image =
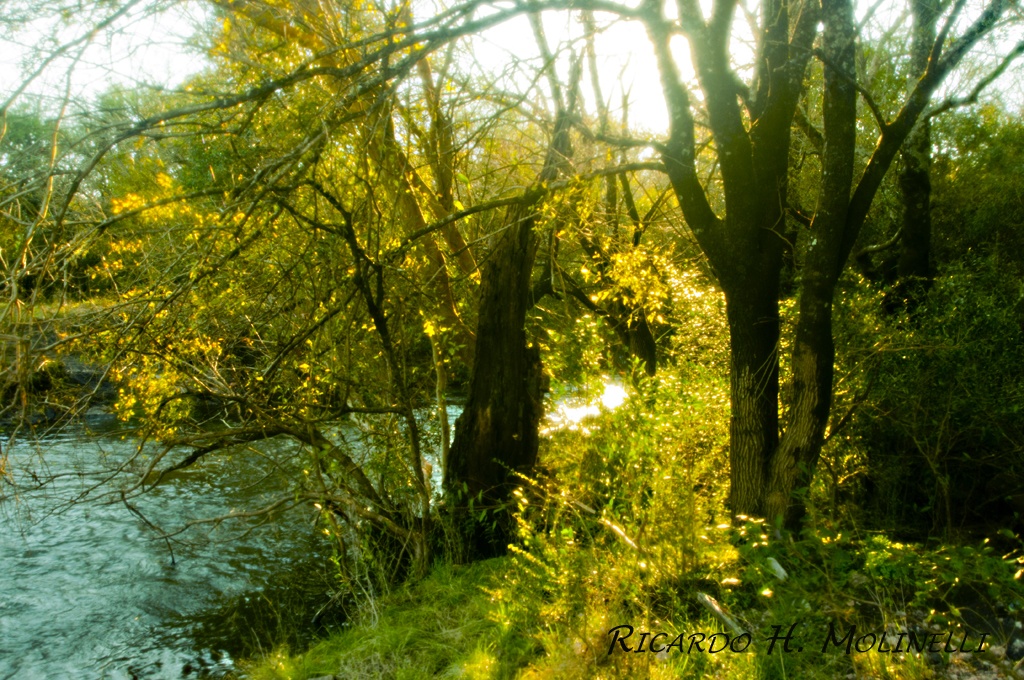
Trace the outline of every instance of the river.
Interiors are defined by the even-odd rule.
[[[136,443],[109,430],[113,422],[100,416],[90,423],[11,448],[7,455],[15,480],[25,485],[58,474],[53,483],[34,491],[0,482],[0,673],[0,679],[99,678],[217,678],[234,669],[236,657],[256,655],[274,642],[289,641],[298,647],[314,635],[313,614],[324,605],[332,587],[330,547],[317,535],[310,507],[280,513],[260,528],[230,524],[195,527],[168,546],[145,522],[171,530],[190,520],[256,508],[284,490],[270,470],[293,461],[286,443],[267,442],[259,450],[239,451],[184,470],[135,502],[145,521],[129,511],[118,497],[69,504],[96,480],[99,471],[130,455]]]

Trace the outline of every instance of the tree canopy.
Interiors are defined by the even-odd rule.
[[[310,464],[281,503],[316,502],[339,541],[352,533],[385,541],[422,573],[437,543],[437,509],[449,510],[466,556],[503,553],[515,530],[507,509],[523,478],[536,472],[544,399],[553,371],[581,318],[599,319],[613,347],[600,361],[626,370],[633,356],[649,375],[676,359],[667,349],[687,313],[682,270],[687,257],[724,297],[728,332],[730,513],[799,528],[824,443],[844,421],[833,417],[836,387],[835,303],[852,255],[866,253],[862,235],[902,149],[906,216],[900,276],[929,278],[930,222],[921,222],[921,172],[928,174],[931,118],[972,102],[1024,52],[1010,37],[1020,8],[1011,0],[910,2],[904,10],[843,0],[766,0],[753,6],[732,2],[466,2],[443,8],[406,4],[228,1],[206,4],[200,41],[210,66],[174,90],[113,88],[93,103],[70,101],[34,112],[20,106],[29,82],[132,12],[158,5],[109,3],[75,38],[43,49],[4,104],[1,173],[5,419],[30,423],[43,369],[59,353],[87,359],[118,389],[114,409],[158,449],[139,448],[137,475],[122,493],[141,493],[171,472],[244,444],[282,435],[299,443]],[[669,119],[668,130],[631,130],[628,103],[616,111],[601,93],[612,87],[595,56],[596,38],[616,21],[640,25],[647,34]],[[530,22],[533,58],[495,74],[474,61],[475,36],[521,17]],[[553,38],[543,18],[558,14],[579,19],[579,31]],[[46,403],[72,413],[97,395],[97,388]],[[448,402],[454,390],[466,396],[449,451]],[[76,27],[75,4],[49,6],[57,23]],[[971,55],[984,42],[997,54],[987,61]]]

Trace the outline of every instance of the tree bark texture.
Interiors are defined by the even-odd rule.
[[[530,279],[536,247],[533,229],[534,217],[522,206],[515,206],[509,210],[508,226],[490,255],[482,274],[476,353],[468,401],[455,426],[455,441],[449,453],[445,476],[449,497],[461,497],[463,505],[472,497],[477,507],[496,508],[507,501],[515,484],[514,472],[529,472],[537,461],[538,427],[542,416],[541,365],[538,346],[528,343],[525,326],[526,314],[529,307]],[[478,530],[472,532],[470,552],[479,556],[498,554],[504,551],[508,537],[506,528],[488,537]]]
[[[538,244],[534,229],[537,206],[545,192],[545,185],[556,177],[571,153],[569,138],[570,117],[563,112],[557,117],[548,154],[535,186],[526,192],[521,201],[509,207],[503,230],[494,237],[494,244],[482,269],[476,347],[468,401],[455,426],[455,440],[450,450],[444,476],[446,494],[455,501],[455,519],[464,524],[467,553],[473,557],[486,557],[504,553],[512,533],[511,513],[497,513],[494,531],[487,531],[480,521],[466,514],[471,498],[474,506],[495,509],[507,503],[516,484],[516,473],[529,473],[536,464],[539,440],[538,427],[543,413],[542,396],[544,378],[538,345],[530,343],[526,331],[526,315],[533,303],[531,277]]]
[[[904,143],[901,153],[903,164],[899,179],[903,205],[901,250],[898,265],[898,295],[911,303],[930,288],[933,276],[930,260],[932,224],[930,211],[931,185],[930,179],[931,151],[930,120],[922,117],[916,124]],[[932,48],[935,41],[939,8],[937,0],[915,0],[912,4],[914,22],[911,49],[911,76],[914,80],[927,70]]]
[[[727,296],[727,315],[730,332],[730,384],[731,406],[730,429],[730,506],[734,515],[760,516],[762,495],[766,471],[765,464],[777,447],[779,435],[778,393],[779,389],[779,362],[778,357],[779,325],[777,297],[760,287],[753,287]]]

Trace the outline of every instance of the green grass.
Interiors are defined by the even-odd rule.
[[[241,669],[252,680],[303,680],[328,675],[355,680],[363,678],[454,678],[522,680],[720,678],[735,680],[827,679],[836,677],[910,679],[966,677],[1015,678],[1011,663],[992,653],[973,658],[947,659],[936,667],[918,655],[844,654],[841,650],[817,651],[829,621],[842,630],[878,631],[887,626],[912,623],[904,613],[931,607],[936,630],[959,629],[953,619],[935,618],[944,608],[956,612],[957,588],[970,585],[998,588],[995,601],[1019,603],[1021,590],[1007,561],[986,547],[930,548],[894,543],[878,535],[856,541],[833,534],[770,545],[755,541],[727,551],[728,541],[714,541],[703,557],[714,559],[720,573],[738,574],[743,584],[716,594],[751,628],[755,642],[748,653],[658,655],[608,652],[608,628],[627,622],[639,629],[689,634],[722,630],[713,618],[691,606],[696,589],[715,588],[712,581],[677,583],[664,576],[658,584],[652,569],[629,566],[637,559],[630,549],[617,550],[613,543],[596,552],[579,547],[554,552],[538,550],[532,559],[521,549],[507,557],[463,566],[437,565],[427,578],[365,603],[350,625],[298,655],[281,648]],[[809,645],[804,653],[766,655],[765,638],[773,624],[801,622],[798,640]],[[790,577],[783,583],[763,568],[769,553],[786,565]],[[615,587],[615,583],[641,583],[637,592]],[[993,636],[989,645],[1005,645],[1005,641]],[[675,601],[657,595],[675,592]]]
[[[501,581],[509,560],[497,559],[464,566],[438,565],[426,579],[365,604],[351,626],[318,643],[302,654],[292,655],[286,649],[280,649],[244,668],[245,676],[256,680],[296,680],[332,674],[351,679],[384,677],[404,680],[441,677],[495,678],[510,677],[537,652],[531,639],[495,622],[491,617],[491,598],[487,591]]]

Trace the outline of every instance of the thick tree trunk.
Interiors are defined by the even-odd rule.
[[[788,415],[784,435],[769,464],[767,489],[764,504],[764,516],[774,521],[781,518],[785,527],[792,530],[798,529],[805,514],[806,493],[793,493],[809,486],[824,443],[824,438],[832,403],[834,348],[832,333],[832,299],[835,281],[834,277],[822,277],[826,279],[805,284],[801,293],[800,312],[792,358],[792,381]]]
[[[897,296],[911,305],[931,288],[933,277],[930,261],[931,216],[930,211],[931,185],[930,181],[931,145],[930,122],[926,117],[918,121],[908,136],[902,148],[903,167],[899,179],[903,202],[902,225],[902,246],[898,266]],[[914,29],[911,50],[912,89],[917,78],[927,69],[932,47],[936,38],[936,24],[939,10],[937,0],[916,0],[912,4],[914,19]]]
[[[846,260],[843,246],[849,210],[849,197],[853,179],[854,152],[856,139],[856,89],[849,76],[855,73],[855,30],[851,0],[828,0],[822,3],[823,36],[826,58],[823,118],[825,137],[822,159],[822,174],[817,212],[810,226],[800,289],[799,312],[792,356],[792,380],[784,435],[770,462],[764,505],[765,515],[771,521],[782,519],[788,529],[797,529],[804,512],[806,497],[793,492],[809,485],[822,448],[832,400],[834,349],[832,334],[832,302],[837,280]]]
[[[732,514],[784,517],[790,527],[802,512],[803,502],[792,493],[810,480],[822,447],[831,405],[834,352],[831,330],[832,298],[839,274],[848,258],[887,170],[940,83],[978,41],[991,31],[1012,4],[1004,0],[992,0],[957,40],[933,32],[941,4],[934,0],[914,0],[916,60],[919,55],[911,91],[893,120],[879,120],[879,140],[857,181],[853,174],[857,136],[857,31],[852,0],[768,0],[762,4],[754,80],[740,98],[728,54],[735,3],[716,2],[709,17],[696,0],[678,1],[678,20],[665,18],[660,3],[640,3],[657,61],[670,118],[669,137],[662,149],[662,159],[686,221],[726,293],[732,357],[731,494]],[[780,215],[788,204],[786,180],[791,151],[789,133],[806,78],[807,59],[813,52],[824,65],[823,133],[820,137],[821,170],[816,213],[808,231],[800,284],[800,311],[795,342],[785,435],[778,436],[778,302],[781,259],[773,250],[788,231]],[[688,40],[706,123],[712,135],[724,199],[724,216],[712,203],[698,173],[697,133],[689,86],[683,84],[669,42],[678,31]],[[921,257],[914,257],[915,268],[924,272]],[[821,26],[820,49],[812,49]],[[884,116],[868,97],[875,116]]]
[[[905,144],[902,154],[904,165],[899,180],[903,203],[901,250],[897,270],[897,294],[901,302],[911,306],[927,292],[933,282],[933,274],[930,262],[931,219],[930,210],[931,187],[930,178],[930,135],[927,121],[921,121]]]
[[[777,275],[765,285],[745,285],[726,295],[730,340],[731,365],[730,476],[730,508],[734,516],[761,516],[766,474],[766,463],[777,448],[779,437],[779,372],[778,349],[780,327],[777,286],[771,283],[778,280]]]
[[[530,472],[537,459],[544,379],[538,346],[528,341],[525,324],[527,311],[533,305],[531,278],[537,247],[534,229],[537,206],[544,194],[546,184],[556,178],[572,153],[569,135],[571,118],[564,110],[556,117],[551,144],[536,184],[523,195],[522,200],[508,209],[503,230],[499,233],[482,270],[475,355],[468,402],[456,423],[455,436],[444,475],[446,496],[454,502],[454,517],[462,526],[468,558],[484,558],[505,553],[514,525],[510,512],[495,513],[490,528],[467,512],[470,507],[496,509],[508,503],[517,480],[515,474]],[[569,97],[568,112],[575,108],[575,86]],[[578,71],[573,81],[578,83]]]
[[[802,287],[792,364],[792,381],[787,395],[788,411],[784,434],[780,437],[779,406],[779,274],[777,262],[757,286],[747,282],[726,295],[731,344],[730,503],[733,516],[755,516],[783,522],[787,528],[797,529],[804,514],[804,498],[792,492],[809,484],[822,447],[831,408],[833,378],[834,346],[832,336],[832,298],[837,278],[830,273],[834,268],[835,254],[809,255]]]
[[[903,151],[904,167],[900,177],[900,184],[903,200],[903,217],[902,248],[898,268],[899,278],[905,280],[915,277],[930,285],[932,273],[929,261],[931,228],[930,209],[931,186],[929,169],[930,163],[930,137],[928,123],[924,122],[917,127],[908,140]]]
[[[475,508],[496,508],[507,502],[516,483],[514,472],[529,472],[537,461],[538,427],[542,414],[542,376],[539,349],[527,341],[525,323],[529,303],[530,279],[536,248],[533,227],[532,205],[517,205],[510,209],[507,228],[488,258],[482,274],[477,346],[468,402],[455,427],[455,441],[449,453],[445,474],[446,490],[450,498],[460,498],[460,493],[469,492],[455,503],[464,509],[472,497]],[[511,526],[506,513],[499,513],[497,531],[484,532],[480,523],[463,514],[458,520],[471,524],[467,547],[472,557],[484,557],[504,553],[508,542]]]

